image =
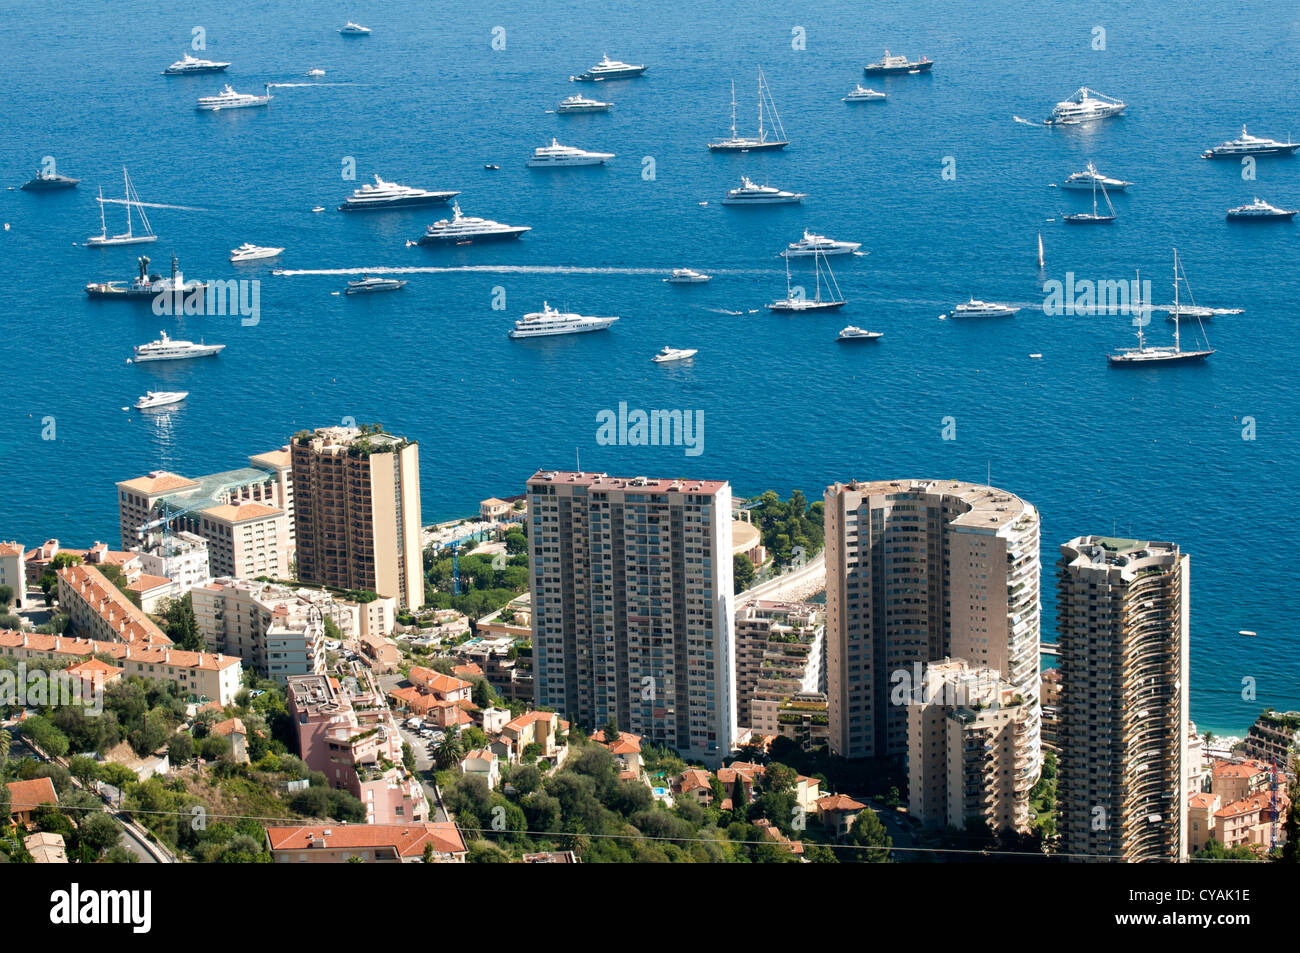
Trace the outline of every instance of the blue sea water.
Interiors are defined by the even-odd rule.
[[[1293,486],[1300,454],[1294,386],[1297,226],[1228,227],[1222,211],[1258,195],[1283,206],[1300,204],[1300,159],[1260,159],[1257,182],[1197,154],[1249,124],[1258,135],[1299,135],[1300,17],[1293,2],[1245,2],[1229,11],[1160,0],[1139,5],[1036,2],[602,3],[204,2],[178,8],[71,0],[58,8],[9,4],[0,22],[0,77],[5,93],[0,182],[21,185],[46,154],[83,183],[77,191],[44,195],[0,191],[7,310],[0,437],[0,538],[116,541],[115,481],[161,467],[193,474],[235,467],[298,430],[354,417],[420,440],[425,521],[465,514],[484,496],[518,493],[535,468],[563,467],[729,479],[739,493],[800,488],[813,497],[831,480],[916,476],[985,478],[1038,504],[1043,518],[1045,628],[1050,637],[1055,547],[1079,533],[1116,533],[1177,541],[1192,557],[1192,714],[1202,729],[1240,733],[1262,707],[1297,708]],[[1215,354],[1206,365],[1123,372],[1107,368],[1106,350],[1134,343],[1125,316],[1045,316],[1044,280],[1151,278],[1157,302],[1169,301],[1172,247],[1178,247],[1198,302],[1247,309],[1208,327]],[[87,302],[86,281],[130,277],[142,251],[163,271],[174,249],[187,276],[260,278],[261,319],[156,317],[147,306]],[[372,172],[412,185],[460,189],[464,212],[534,227],[519,243],[445,250],[405,247],[440,211],[343,217],[333,207]],[[785,293],[782,247],[805,228],[865,243],[870,255],[831,263],[849,305],[839,314],[792,318],[748,312]],[[596,414],[619,405],[704,411],[704,452],[597,444]],[[118,197],[125,164],[143,200],[207,211],[149,210],[157,244],[95,251],[76,244],[99,229],[95,189]],[[227,251],[244,241],[287,246],[281,265],[292,270],[434,267],[396,294],[343,298],[344,275],[272,276],[273,264],[231,267]],[[736,80],[741,134],[753,131],[756,67],[762,65],[792,145],[780,154],[710,155],[704,141],[727,132],[731,80]],[[1058,214],[1090,206],[1089,197],[1047,188],[1090,160],[1136,187],[1113,200],[1120,220],[1107,227],[1067,227]],[[543,302],[622,318],[608,333],[526,342],[508,340],[510,322]],[[1083,84],[1129,102],[1125,116],[1082,129],[1024,125]],[[127,365],[130,348],[160,331],[228,345],[220,358],[169,366]],[[890,94],[885,105],[840,102],[884,48],[937,61],[933,74],[867,81]],[[241,92],[304,79],[312,66],[328,71],[321,85],[279,87],[269,108],[205,115],[192,107],[228,80]],[[810,195],[801,207],[735,210],[718,203],[743,174]],[[618,154],[605,168],[533,171],[523,159],[550,139]],[[194,26],[205,29],[206,56],[234,62],[225,78],[159,76],[188,46]],[[605,53],[651,67],[643,79],[593,88],[566,82]],[[970,295],[1025,305],[1015,319],[957,323],[936,317]],[[184,407],[149,419],[120,409],[149,388],[190,390]],[[578,90],[615,101],[610,114],[559,117],[546,111]],[[847,323],[886,332],[876,345],[838,346],[834,334]],[[709,286],[666,286],[662,274],[683,265],[716,274]],[[663,344],[700,349],[692,363],[658,366],[649,359]],[[374,29],[364,40],[336,34],[347,18]],[[1171,328],[1157,315],[1150,333],[1164,344]],[[1048,265],[1040,275],[1034,256],[1041,231]]]

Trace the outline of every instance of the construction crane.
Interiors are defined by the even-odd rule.
[[[1276,850],[1279,845],[1279,777],[1277,756],[1275,754],[1271,760],[1270,784],[1271,792],[1271,812],[1272,816],[1271,833],[1271,850]]]

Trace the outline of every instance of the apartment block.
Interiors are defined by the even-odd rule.
[[[1062,853],[1125,862],[1186,860],[1188,852],[1187,787],[1189,730],[1188,705],[1189,559],[1174,543],[1086,536],[1062,544],[1057,576],[1058,641],[1062,679],[1059,713],[1060,723],[1059,825]]]
[[[194,587],[205,584],[211,577],[208,541],[199,535],[185,531],[179,531],[167,535],[157,540],[147,549],[141,548],[137,553],[143,573],[169,579],[175,584],[177,597],[183,595]]]
[[[624,729],[714,766],[729,754],[737,735],[730,487],[726,482],[682,479],[615,478],[602,473],[540,471],[527,480],[535,697],[539,707],[552,708],[586,727],[603,727],[612,717]]]
[[[1277,712],[1271,709],[1265,709],[1251,726],[1244,741],[1243,752],[1246,756],[1271,763],[1275,758],[1280,770],[1294,774],[1294,761],[1300,753],[1300,711]]]
[[[297,433],[291,444],[291,452],[298,578],[306,582],[346,589],[374,591],[382,596],[395,597],[402,608],[416,609],[424,604],[418,444],[412,441],[359,428],[330,427]]]
[[[214,651],[235,655],[261,675],[286,683],[289,676],[324,674],[326,662],[324,621],[331,618],[342,631],[351,630],[357,625],[352,607],[340,605],[326,592],[229,578],[220,578],[190,591],[196,621],[207,647]]]
[[[59,607],[71,616],[70,624],[74,634],[90,639],[145,644],[166,645],[172,642],[143,610],[93,565],[78,564],[57,571]]]
[[[25,549],[16,542],[8,542],[0,541],[0,586],[8,586],[13,592],[12,606],[19,609],[26,608],[28,604],[27,593],[27,581],[25,565]]]
[[[242,668],[239,658],[204,652],[195,653],[177,649],[165,644],[94,640],[24,632],[0,631],[0,656],[18,661],[26,659],[49,659],[74,663],[92,655],[105,654],[114,657],[116,666],[127,676],[136,676],[149,680],[166,682],[177,686],[184,696],[217,702],[223,706],[230,704],[241,687]]]
[[[993,669],[1024,698],[1033,715],[1024,727],[1031,740],[1035,781],[1041,762],[1039,691],[1039,516],[1034,506],[998,488],[958,481],[898,480],[832,484],[825,492],[827,607],[827,690],[832,751],[844,757],[878,757],[906,754],[908,740],[907,709],[889,701],[896,677],[930,661],[960,657],[975,667]]]
[[[356,664],[343,680],[322,674],[290,676],[287,681],[287,708],[297,733],[300,755],[312,771],[322,771],[331,785],[350,792],[365,805],[368,824],[422,823],[428,820],[429,806],[419,779],[409,774],[402,764],[402,740],[396,721],[368,671]]]
[[[974,668],[962,659],[931,662],[924,668],[919,686],[903,700],[908,721],[908,775],[909,811],[927,827],[964,829],[981,823],[993,832],[1029,830],[1029,793],[1039,774],[1033,706],[994,669]]]
[[[811,604],[756,600],[738,606],[735,623],[737,708],[740,723],[756,734],[779,735],[778,712],[793,695],[823,690],[824,619],[821,607]]]

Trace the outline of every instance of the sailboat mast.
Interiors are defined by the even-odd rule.
[[[731,130],[732,138],[736,139],[736,104],[734,78],[731,83]]]
[[[1179,291],[1178,260],[1176,247],[1174,253],[1175,298],[1175,353],[1181,352],[1180,341],[1180,330],[1181,320],[1178,314],[1179,300]]]
[[[127,220],[127,226],[126,235],[129,239],[132,235],[131,212],[131,206],[130,202],[131,196],[129,179],[127,173],[126,166],[123,167],[124,179],[124,197],[126,201],[125,211]]]
[[[763,75],[760,67],[758,74],[758,138],[760,142],[764,141],[763,118]]]
[[[99,188],[99,198],[98,198],[101,214],[101,236],[107,238],[107,232],[104,209],[104,201],[102,195],[102,184]]]
[[[1137,334],[1139,339],[1139,350],[1145,350],[1144,329],[1143,320],[1146,316],[1144,307],[1142,303],[1141,291],[1140,268],[1136,273],[1135,291],[1137,316],[1135,320],[1138,328]]]

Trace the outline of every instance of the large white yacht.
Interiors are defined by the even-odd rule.
[[[877,340],[883,336],[883,332],[865,330],[858,327],[850,325],[842,329],[837,336],[837,341],[844,342]]]
[[[653,362],[660,363],[665,363],[689,359],[698,353],[698,349],[681,349],[664,346],[652,359]]]
[[[207,345],[201,342],[197,344],[191,341],[171,340],[164,330],[159,339],[146,344],[134,346],[134,363],[153,361],[187,359],[215,355],[225,348],[225,344]]]
[[[171,405],[185,400],[190,392],[159,392],[149,391],[135,401],[134,408],[142,410]]]
[[[431,191],[386,181],[376,174],[373,183],[365,183],[344,200],[337,210],[347,212],[377,210],[443,204],[458,195],[459,191]]]
[[[427,227],[426,233],[418,240],[418,244],[436,244],[451,245],[476,243],[517,238],[532,227],[526,226],[513,226],[479,217],[465,216],[461,213],[458,203],[453,202],[453,218],[438,221]]]
[[[231,64],[226,62],[218,62],[194,57],[187,52],[182,58],[169,66],[163,71],[163,75],[180,75],[219,72],[226,70]]]
[[[556,111],[560,114],[608,111],[612,103],[584,97],[580,95],[575,95],[564,98],[558,105]]]
[[[1255,221],[1293,218],[1300,210],[1288,210],[1276,207],[1256,197],[1252,203],[1229,209],[1226,214],[1227,220],[1240,220]]]
[[[883,101],[887,98],[887,94],[864,87],[859,84],[848,94],[841,100],[847,103],[878,101]]]
[[[344,26],[337,31],[342,35],[347,36],[365,36],[371,33],[370,29],[349,20]]]
[[[813,256],[819,253],[826,255],[834,255],[851,254],[855,252],[861,247],[861,243],[853,242],[837,241],[805,230],[802,237],[799,241],[789,244],[781,254],[786,257],[800,257]]]
[[[363,276],[361,280],[349,281],[344,291],[345,295],[364,294],[399,290],[407,284],[406,280],[368,276]]]
[[[794,193],[766,185],[757,185],[747,177],[742,177],[742,183],[740,187],[728,191],[727,196],[722,200],[722,204],[739,205],[784,204],[799,203],[806,197],[806,193]]]
[[[1089,190],[1094,188],[1094,183],[1103,187],[1109,191],[1124,191],[1134,183],[1105,176],[1098,171],[1093,162],[1089,160],[1084,171],[1072,173],[1059,187],[1066,189]]]
[[[519,338],[580,333],[606,329],[620,318],[616,316],[587,316],[575,313],[561,312],[550,307],[548,303],[544,302],[542,311],[525,314],[522,319],[516,320],[513,328],[507,334],[512,338]]]
[[[972,297],[968,302],[957,305],[951,313],[951,317],[1012,317],[1021,309],[1006,305],[981,301]]]
[[[884,75],[929,72],[934,65],[932,60],[923,55],[919,61],[909,61],[906,56],[898,55],[891,55],[886,48],[881,60],[864,66],[864,73],[868,75]]]
[[[267,105],[272,97],[269,91],[269,84],[266,93],[262,95],[238,93],[227,83],[220,94],[213,96],[201,97],[196,104],[196,109],[215,111],[224,109],[247,108]]]
[[[599,165],[610,159],[615,158],[614,154],[590,151],[570,146],[560,145],[554,137],[550,145],[536,148],[533,155],[527,160],[526,165],[530,167],[554,167]]]
[[[664,278],[663,281],[667,283],[689,284],[690,283],[705,283],[711,280],[711,276],[707,274],[688,268],[678,268],[673,270],[669,277]]]
[[[1084,123],[1121,114],[1126,107],[1125,103],[1117,99],[1103,95],[1086,87],[1082,87],[1066,99],[1056,104],[1050,116],[1045,122],[1050,125],[1064,125]]]
[[[582,74],[570,77],[570,81],[597,82],[615,79],[625,79],[639,77],[646,71],[645,65],[633,65],[611,59],[604,53],[599,63]]]
[[[229,260],[233,263],[239,263],[278,257],[284,251],[284,247],[257,246],[246,242],[231,251]]]
[[[1293,155],[1300,146],[1289,141],[1285,143],[1276,140],[1250,135],[1243,124],[1240,137],[1223,143],[1204,152],[1201,157],[1208,159],[1223,158],[1233,158],[1249,155],[1263,156],[1272,155]]]

